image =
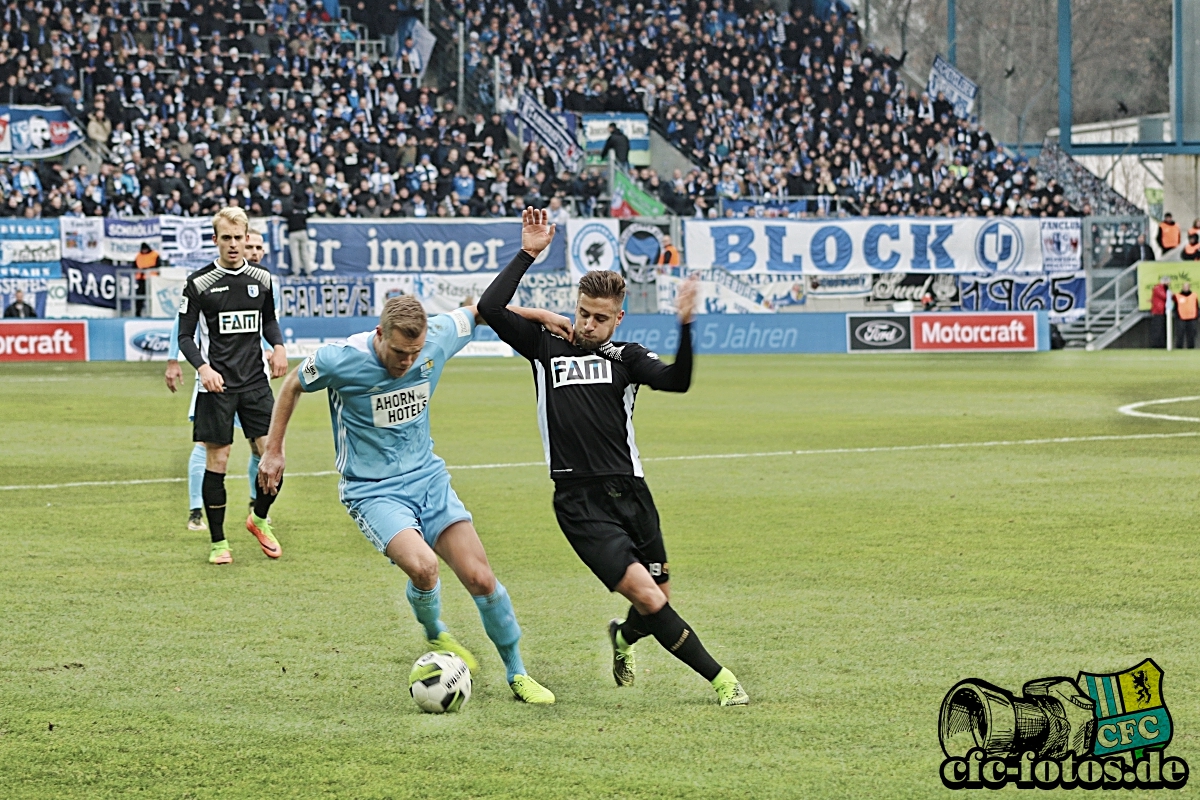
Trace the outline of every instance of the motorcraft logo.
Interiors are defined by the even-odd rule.
[[[848,331],[848,348],[851,352],[875,350],[911,350],[911,319],[905,315],[887,315],[865,316],[847,315]]]
[[[986,681],[972,678],[959,682],[944,696],[939,717],[939,738],[945,757],[940,766],[941,782],[949,789],[999,789],[1009,784],[1019,789],[1137,789],[1182,789],[1191,774],[1186,760],[1165,754],[1174,732],[1162,693],[1163,671],[1151,658],[1140,663],[1120,672],[1104,674],[1080,672],[1075,680],[1065,677],[1048,677],[1025,683],[1019,696]]]

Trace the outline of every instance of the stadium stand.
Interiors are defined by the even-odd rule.
[[[721,200],[750,200],[776,215],[770,201],[805,196],[800,213],[1057,216],[1078,214],[1054,180],[1042,182],[1027,162],[998,149],[988,133],[954,115],[947,101],[906,88],[902,59],[862,41],[855,15],[841,3],[796,1],[788,14],[737,0],[621,2],[535,0],[524,7],[483,0],[456,6],[469,32],[468,73],[499,60],[500,96],[491,98],[491,81],[478,81],[464,110],[422,77],[420,59],[400,30],[418,12],[396,2],[344,3],[336,20],[323,2],[122,2],[10,0],[4,9],[0,37],[0,104],[62,104],[76,117],[98,159],[75,167],[10,163],[0,175],[3,216],[209,214],[226,203],[244,205],[252,215],[285,214],[301,203],[315,216],[506,216],[559,195],[590,214],[607,188],[600,172],[559,173],[542,147],[512,153],[502,115],[526,89],[555,111],[642,111],[696,166],[667,178],[643,169],[636,179],[676,214],[715,216]]]

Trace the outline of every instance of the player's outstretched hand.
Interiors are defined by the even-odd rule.
[[[273,379],[282,377],[287,374],[288,366],[286,351],[283,346],[275,346],[269,358],[270,364],[271,376]]]
[[[165,372],[165,379],[167,387],[174,394],[182,382],[182,372],[178,360],[169,360],[167,368]]]
[[[686,324],[692,321],[697,303],[699,291],[699,277],[698,273],[694,273],[680,285],[677,295],[676,302],[678,317],[681,324]]]
[[[285,468],[285,456],[281,453],[265,452],[260,459],[258,474],[258,485],[269,494],[273,495],[277,493]]]
[[[549,222],[549,212],[544,209],[525,208],[522,215],[522,233],[521,248],[535,257],[543,250],[549,246],[553,239],[556,231],[556,225]]]
[[[224,381],[222,376],[209,365],[205,364],[200,367],[198,371],[202,384],[207,391],[215,393],[222,393],[224,390]]]

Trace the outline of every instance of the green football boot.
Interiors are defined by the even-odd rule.
[[[527,675],[517,674],[512,680],[510,687],[515,697],[520,701],[531,704],[552,704],[556,701],[554,694],[549,690],[539,684]]]
[[[624,621],[617,619],[612,619],[608,626],[608,632],[613,654],[612,673],[617,686],[633,686],[636,672],[634,655],[632,646],[626,646],[622,647],[618,639],[620,626]]]
[[[426,640],[433,651],[446,651],[461,657],[473,675],[478,671],[479,667],[478,661],[473,654],[447,631],[443,631],[434,639]]]
[[[726,668],[722,668],[716,677],[711,682],[717,693],[720,706],[738,706],[747,705],[751,702],[749,697],[734,674]]]
[[[210,555],[208,559],[209,563],[217,565],[231,564],[233,560],[229,544],[227,540],[211,543]]]

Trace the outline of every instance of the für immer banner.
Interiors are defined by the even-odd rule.
[[[732,273],[767,272],[820,274],[841,273],[924,272],[959,274],[1040,274],[1048,270],[1043,255],[1042,220],[1021,218],[940,218],[922,217],[794,220],[744,220],[684,221],[687,265],[694,269],[720,268]],[[1051,267],[1066,271],[1071,265],[1057,258]]]
[[[313,263],[317,275],[375,275],[425,272],[455,274],[500,271],[517,254],[521,245],[521,221],[517,218],[484,221],[460,220],[399,222],[368,220],[356,221],[310,220],[308,231]],[[269,231],[272,251],[267,263],[278,273],[290,273],[290,251],[276,220]],[[551,247],[544,251],[532,267],[533,271],[565,268],[565,231],[559,231]]]

